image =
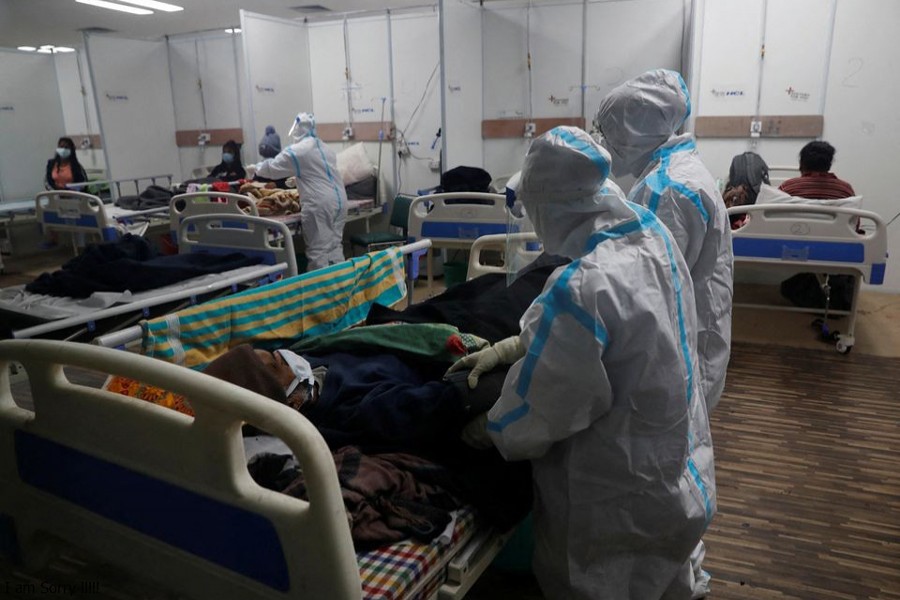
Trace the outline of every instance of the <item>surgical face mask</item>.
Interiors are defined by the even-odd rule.
[[[280,355],[291,370],[294,375],[294,379],[286,389],[286,395],[290,396],[301,383],[305,383],[310,387],[315,384],[315,378],[313,377],[311,365],[304,358],[289,350],[283,349],[281,350],[276,350],[275,353]]]
[[[224,162],[229,163],[233,162],[234,158],[234,154],[229,152],[223,152],[222,157]]]
[[[56,147],[56,153],[60,159],[68,159],[71,155],[71,149],[64,147]]]

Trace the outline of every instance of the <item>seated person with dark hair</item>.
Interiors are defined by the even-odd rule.
[[[781,184],[779,189],[795,197],[810,199],[842,199],[856,195],[852,187],[849,183],[838,178],[830,172],[836,149],[826,141],[812,141],[800,150],[800,166],[801,176],[790,179]]]
[[[246,178],[246,173],[241,163],[240,154],[240,145],[233,140],[229,140],[222,146],[222,162],[213,168],[209,176],[221,179],[225,181],[234,181]]]

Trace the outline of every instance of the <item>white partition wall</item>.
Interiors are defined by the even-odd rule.
[[[826,82],[834,0],[799,0],[779,1],[757,0],[716,0],[704,2],[697,14],[697,29],[702,38],[702,57],[695,88],[695,115],[709,116],[792,115],[822,115]],[[796,165],[798,151],[809,139],[744,139],[701,139],[700,148],[703,158],[715,176],[726,179],[731,157],[748,150],[758,152],[771,165]]]
[[[58,83],[66,134],[75,139],[79,162],[87,169],[106,169],[102,149],[99,144],[86,148],[80,146],[79,140],[91,135],[90,139],[99,139],[100,132],[95,100],[83,49],[72,53],[62,53],[54,55]]]
[[[402,157],[397,157],[397,191],[407,193],[436,186],[440,179],[441,139],[437,138],[437,131],[442,129],[441,116],[441,71],[439,45],[439,20],[436,10],[423,13],[391,14],[391,28],[394,99],[394,120],[410,153]],[[391,158],[398,155],[391,153]]]
[[[0,200],[5,202],[18,200],[33,199],[35,194],[43,189],[46,163],[53,155],[59,137],[66,135],[57,79],[52,55],[0,50],[0,139],[4,141],[0,146]]]
[[[472,126],[472,120],[514,119],[583,118],[588,129],[601,98],[616,85],[649,69],[666,68],[682,71],[685,64],[683,53],[685,20],[690,14],[691,2],[684,0],[634,0],[623,2],[561,0],[552,2],[501,1],[486,3],[480,9],[480,23],[475,28],[472,6],[458,3],[442,4],[444,21],[443,42],[446,76],[444,91],[449,165],[466,164],[479,166],[477,159],[495,177],[509,174],[519,169],[530,142],[523,133],[522,137],[481,140],[481,128]],[[482,92],[481,115],[475,115],[473,109],[478,103],[463,99],[466,93],[459,81],[471,82],[471,72],[479,68],[474,58],[481,58],[481,81],[477,88]],[[481,47],[474,51],[473,31],[481,31]],[[461,50],[469,59],[460,62],[454,55]]]
[[[133,40],[102,36],[85,35],[85,44],[96,97],[100,126],[103,136],[103,145],[110,177],[116,179],[172,174],[177,181],[182,178],[175,136],[175,123],[166,42]]]
[[[273,125],[280,136],[284,145],[289,143],[288,132],[297,113],[309,109],[313,103],[309,53],[308,28],[303,22],[278,19],[241,10],[241,22],[244,62],[247,92],[245,101],[249,107],[249,123],[245,122],[245,161],[252,162],[259,160],[257,146],[267,125]]]
[[[167,40],[173,89],[174,109],[177,130],[203,131],[226,129],[241,129],[242,120],[239,88],[238,61],[241,49],[240,34],[228,34],[223,32],[171,37]],[[194,169],[217,164],[221,161],[221,144],[203,145],[198,143],[178,148],[182,170],[187,177]],[[248,158],[256,160],[256,149],[241,147],[245,163]]]

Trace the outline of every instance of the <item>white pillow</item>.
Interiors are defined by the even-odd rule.
[[[340,172],[343,182],[345,186],[351,185],[376,175],[376,169],[366,154],[362,141],[343,150],[336,155],[338,172]]]
[[[756,204],[806,204],[824,206],[843,207],[861,209],[862,196],[856,196],[840,199],[809,199],[791,196],[785,192],[767,184],[761,184]]]

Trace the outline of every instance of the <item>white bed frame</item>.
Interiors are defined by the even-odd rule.
[[[173,196],[169,204],[169,210],[170,228],[174,236],[178,231],[182,220],[194,216],[215,214],[219,215],[226,214],[259,216],[257,206],[254,200],[247,195],[225,192],[204,191],[206,192],[192,192]]]
[[[535,260],[542,252],[539,238],[535,232],[523,232],[522,233],[496,234],[479,237],[471,246],[467,276],[468,280],[489,273],[507,274],[507,264],[511,258],[523,266]],[[484,252],[500,253],[503,265],[484,264]],[[516,253],[515,257],[508,256],[509,249],[508,244],[509,240],[516,243],[512,251]]]
[[[179,253],[207,253],[222,254],[236,252],[263,257],[263,262],[254,269],[244,269],[223,273],[214,278],[204,278],[202,283],[191,285],[179,284],[159,289],[150,298],[143,294],[140,300],[117,304],[105,309],[92,311],[14,331],[13,336],[17,338],[33,338],[81,325],[86,325],[70,337],[77,337],[93,330],[93,326],[102,319],[138,312],[137,319],[152,307],[184,300],[195,302],[197,297],[230,288],[234,291],[239,285],[283,274],[288,277],[297,275],[297,265],[291,235],[286,225],[263,218],[244,215],[228,215],[226,220],[219,214],[194,216],[184,220],[179,230]]]
[[[885,223],[878,214],[858,209],[798,204],[764,204],[759,205],[735,207],[728,210],[728,215],[747,214],[750,218],[742,228],[732,231],[735,264],[763,265],[788,274],[802,272],[855,275],[855,286],[850,310],[842,311],[829,309],[829,313],[848,316],[847,331],[838,337],[835,348],[842,353],[848,353],[855,343],[854,332],[861,279],[872,285],[883,284],[887,255],[887,235]],[[822,313],[821,309],[735,303],[735,305],[802,312]],[[862,235],[856,232],[856,225],[861,221],[865,231]]]
[[[166,207],[134,211],[106,204],[97,196],[82,192],[63,190],[51,190],[38,193],[35,197],[35,206],[36,218],[44,231],[58,231],[76,234],[96,235],[101,241],[115,241],[120,235],[120,226],[138,220],[146,221],[155,215],[164,215]],[[143,227],[135,231],[141,235],[147,227]],[[73,248],[77,250],[76,239],[73,234]]]
[[[468,192],[434,194],[418,197],[410,204],[408,227],[408,235],[411,242],[425,238],[431,239],[434,247],[469,249],[477,238],[489,235],[521,232],[529,227],[527,219],[512,217],[506,205],[506,197],[500,194]],[[427,255],[426,271],[429,291],[433,284],[433,253],[430,249]],[[466,203],[467,200],[480,203]]]

